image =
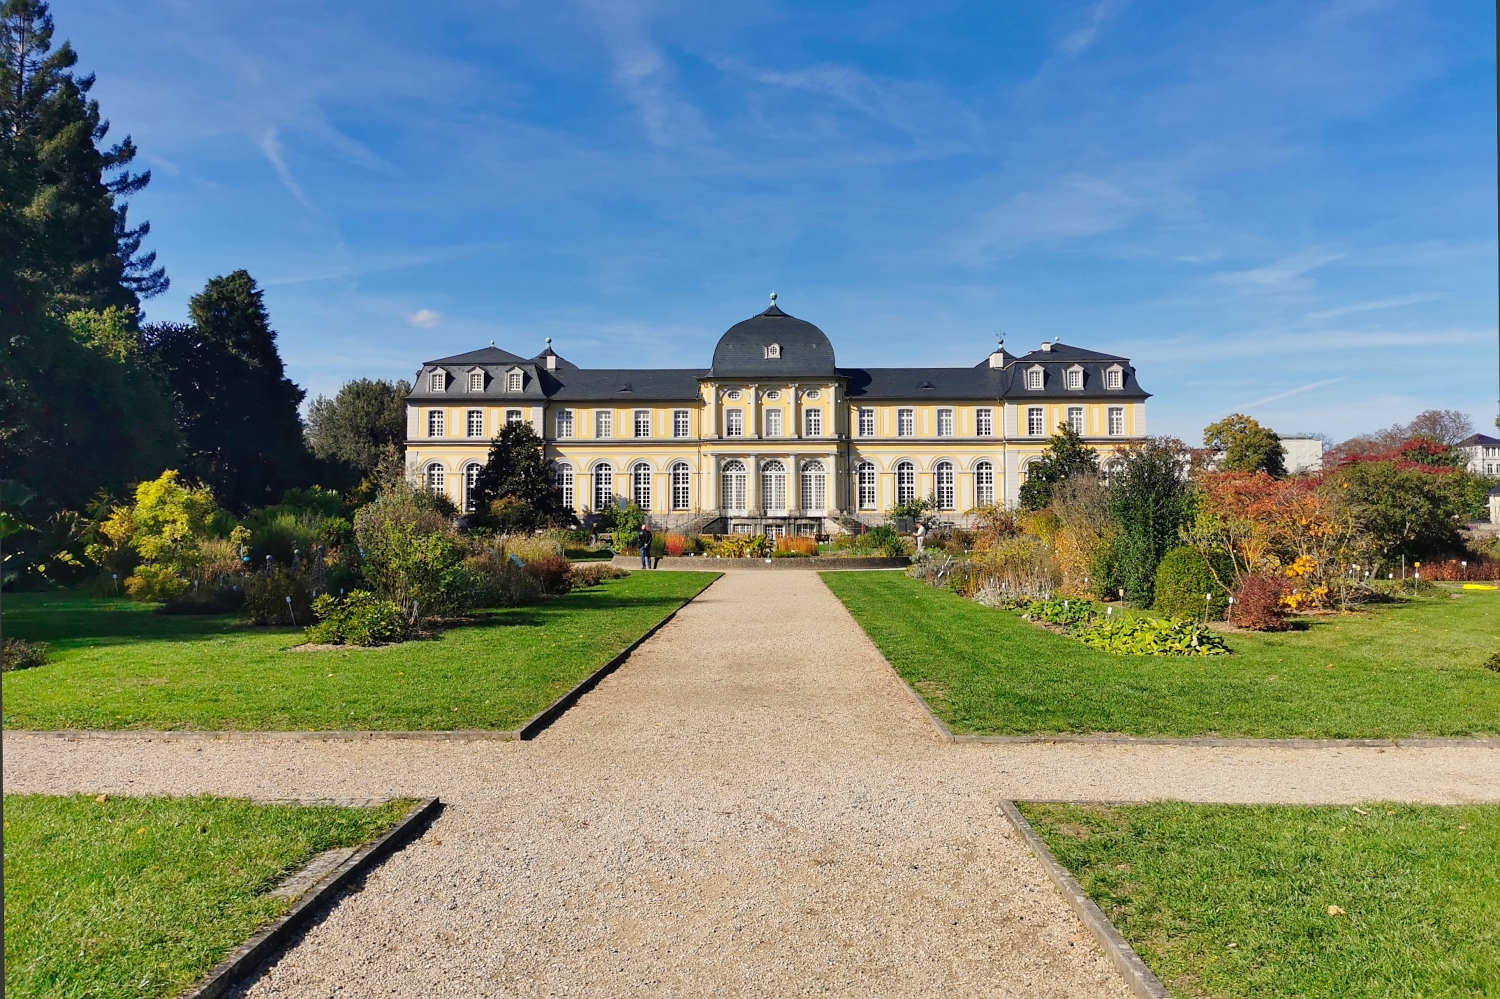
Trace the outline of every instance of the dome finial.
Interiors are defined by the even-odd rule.
[[[552,343],[552,338],[547,337],[545,341],[546,345],[546,349],[550,350]]]
[[[777,294],[773,289],[770,293],[770,302],[773,307],[776,303],[777,299]]]

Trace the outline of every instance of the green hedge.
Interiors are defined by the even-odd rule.
[[[1167,553],[1158,567],[1155,590],[1156,609],[1172,617],[1203,621],[1206,605],[1211,619],[1221,621],[1226,611],[1228,592],[1218,583],[1206,557],[1197,549],[1184,546]],[[1212,594],[1212,600],[1205,601],[1205,594]]]

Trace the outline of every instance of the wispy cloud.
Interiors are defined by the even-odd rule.
[[[1089,8],[1083,24],[1063,38],[1059,45],[1059,49],[1069,55],[1079,55],[1094,43],[1106,22],[1123,4],[1120,0],[1099,0]]]
[[[1224,412],[1248,410],[1255,408],[1332,385],[1347,380],[1341,376],[1340,378],[1328,379],[1306,384],[1290,390],[1245,403]]]
[[[1304,319],[1317,320],[1355,313],[1387,309],[1437,300],[1443,297],[1440,293],[1417,293],[1354,304],[1305,314]]]
[[[1344,257],[1344,253],[1334,253],[1318,250],[1307,250],[1278,260],[1271,264],[1253,269],[1220,273],[1214,277],[1218,282],[1247,291],[1280,291],[1304,287],[1312,283],[1304,278],[1309,272]]]
[[[672,65],[651,37],[644,12],[637,4],[597,2],[588,5],[614,62],[612,78],[615,85],[637,109],[651,142],[660,146],[671,146],[704,136],[704,128],[698,111],[678,90]]]
[[[432,329],[438,326],[442,318],[441,313],[424,308],[406,315],[406,318],[411,325],[424,329]]]
[[[315,210],[315,207],[307,197],[286,163],[284,150],[278,136],[278,130],[273,127],[265,130],[261,136],[260,147],[263,153],[273,166],[283,185],[299,202],[309,209]]]

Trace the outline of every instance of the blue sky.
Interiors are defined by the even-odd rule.
[[[1494,12],[1490,4],[1378,2],[1154,3],[468,3],[56,2],[58,34],[72,39],[116,134],[132,133],[155,180],[134,202],[174,286],[146,305],[151,319],[178,319],[206,278],[244,266],[262,283],[292,376],[316,395],[352,377],[408,377],[422,360],[490,343],[531,355],[551,336],[559,353],[585,366],[705,366],[723,329],[762,308],[773,287],[785,309],[824,328],[844,365],[975,364],[1000,330],[1017,352],[1047,337],[1133,357],[1153,398],[1150,430],[1198,441],[1204,423],[1240,409],[1283,431],[1348,436],[1436,407],[1463,409],[1488,428],[1497,406],[1497,297]]]

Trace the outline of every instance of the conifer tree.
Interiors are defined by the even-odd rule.
[[[478,519],[502,530],[530,530],[545,526],[572,526],[576,521],[575,514],[563,504],[563,497],[552,470],[544,456],[543,441],[527,423],[518,422],[507,425],[494,440],[485,466],[480,471],[470,499]]]

